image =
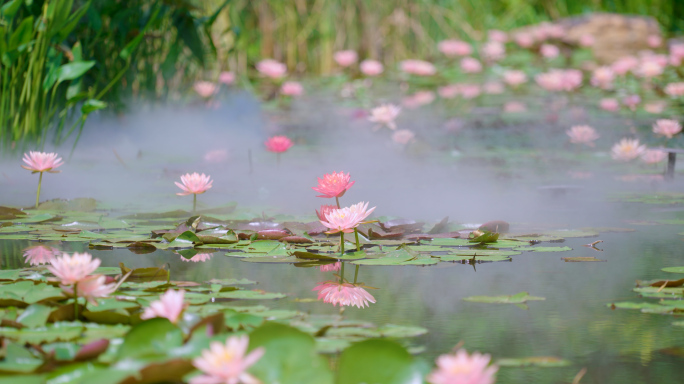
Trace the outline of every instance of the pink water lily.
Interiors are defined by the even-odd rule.
[[[175,182],[176,186],[177,186],[184,192],[177,193],[177,195],[182,196],[193,194],[201,194],[205,192],[212,187],[213,182],[210,178],[210,176],[203,173],[201,175],[196,172],[192,173],[193,174],[188,173],[181,176],[181,183]]]
[[[595,129],[587,125],[580,125],[578,126],[574,126],[565,132],[570,138],[570,142],[576,144],[584,144],[593,147],[594,145],[594,141],[600,138]]]
[[[106,284],[107,277],[103,275],[91,275],[77,282],[77,285],[60,285],[61,289],[70,296],[74,296],[74,287],[76,287],[76,294],[80,297],[84,297],[90,304],[97,305],[96,299],[106,297],[114,292],[116,288],[116,283]]]
[[[65,252],[61,257],[56,257],[47,268],[52,274],[60,280],[62,285],[69,285],[78,283],[86,278],[90,274],[94,272],[99,266],[101,262],[99,259],[93,259],[91,254],[87,253],[75,253],[71,256]]]
[[[618,100],[613,98],[603,98],[605,99],[601,99],[599,105],[601,109],[612,112],[618,111],[620,107]]]
[[[21,165],[22,168],[29,170],[35,173],[42,172],[57,173],[61,172],[54,169],[64,164],[64,163],[57,153],[50,153],[31,151],[28,153],[24,153],[23,161],[27,165]]]
[[[205,81],[198,81],[194,83],[193,87],[197,94],[201,97],[207,99],[215,95],[218,90],[217,84],[211,82]]]
[[[525,72],[517,70],[506,70],[503,75],[503,81],[507,84],[513,87],[516,87],[527,82],[528,78]]]
[[[23,251],[23,255],[25,258],[25,262],[26,262],[33,266],[38,265],[51,263],[56,257],[62,253],[61,251],[57,249],[52,247],[39,245],[26,248]]]
[[[603,89],[612,89],[615,77],[615,73],[611,68],[607,66],[597,68],[593,73],[590,81],[591,85]]]
[[[668,154],[664,151],[659,149],[647,149],[642,153],[640,157],[643,162],[647,164],[655,164],[659,163],[663,161],[667,158]]]
[[[470,57],[466,57],[461,60],[460,65],[461,70],[465,73],[478,73],[482,71],[482,65],[477,59]]]
[[[185,262],[203,262],[207,261],[211,259],[213,255],[213,253],[199,253],[189,258],[189,259],[182,256],[181,255],[181,260]]]
[[[659,119],[653,126],[653,132],[657,135],[665,136],[666,138],[671,139],[675,135],[682,131],[682,126],[678,121],[669,119]]]
[[[340,263],[339,261],[331,264],[321,265],[320,267],[320,271],[323,272],[335,272],[340,271],[341,267],[341,261]]]
[[[285,136],[274,136],[265,141],[266,149],[271,152],[278,153],[286,152],[293,144],[292,140]]]
[[[225,85],[230,85],[234,83],[235,79],[235,74],[232,72],[228,71],[224,71],[220,73],[219,78],[219,82]]]
[[[386,126],[392,130],[396,129],[396,125],[394,121],[400,113],[401,109],[400,107],[392,104],[383,104],[378,107],[372,109],[368,118],[369,121],[377,123]]]
[[[383,64],[378,61],[374,60],[367,59],[360,63],[360,70],[364,75],[369,76],[376,76],[381,74],[384,70]]]
[[[498,41],[490,41],[485,43],[482,49],[482,54],[485,59],[489,62],[493,62],[498,61],[504,58],[506,53],[504,44]]]
[[[346,233],[350,233],[370,215],[376,207],[367,210],[368,203],[361,202],[351,206],[334,210],[326,215],[326,219],[320,222],[329,229],[331,229],[325,233],[331,234],[341,232]]]
[[[431,63],[426,61],[413,59],[411,60],[405,60],[400,63],[400,68],[403,72],[419,76],[430,76],[435,74],[436,70],[435,66]]]
[[[359,308],[364,308],[369,306],[369,303],[375,303],[376,301],[374,297],[364,289],[361,285],[348,283],[342,283],[335,281],[327,281],[319,283],[311,290],[318,291],[318,300],[323,300],[323,302],[332,304],[335,306],[355,306]]]
[[[250,339],[246,335],[241,336],[233,336],[228,338],[225,343],[217,342],[211,342],[209,350],[203,350],[200,357],[193,359],[193,365],[204,373],[189,380],[190,384],[237,384],[241,383],[250,384],[257,384],[262,382],[247,372],[247,369],[258,361],[264,354],[266,350],[262,347],[257,348],[246,354]]]
[[[646,146],[640,144],[639,139],[632,139],[624,138],[612,147],[611,151],[611,155],[613,159],[620,161],[629,161],[634,159],[638,157],[646,150]]]
[[[148,308],[146,308],[140,318],[144,320],[155,318],[166,318],[172,323],[176,323],[180,320],[182,312],[186,309],[189,304],[184,303],[184,297],[185,291],[181,290],[175,291],[170,289],[160,296],[159,300],[153,301]]]
[[[300,82],[293,81],[286,81],[281,87],[280,91],[282,95],[295,97],[300,96],[304,93],[304,89]]]
[[[427,381],[432,384],[493,384],[495,381],[495,375],[498,369],[497,365],[489,365],[491,359],[490,355],[483,355],[476,352],[470,356],[465,349],[460,349],[454,355],[448,354],[439,356],[436,362],[438,368],[427,377]]]
[[[560,53],[560,51],[558,47],[554,45],[550,44],[542,44],[540,48],[540,53],[544,58],[551,59],[558,57]]]
[[[318,182],[318,186],[311,188],[316,191],[322,194],[316,197],[331,198],[335,198],[342,197],[348,189],[354,185],[355,181],[350,181],[350,174],[341,172],[338,173],[334,172],[331,174],[325,174],[322,179],[317,177]]]
[[[358,58],[356,51],[352,50],[345,50],[336,52],[333,57],[337,64],[343,67],[348,67],[357,62]]]
[[[449,57],[462,56],[469,56],[472,52],[472,48],[470,44],[463,41],[457,40],[445,40],[438,43],[438,50],[445,55]]]
[[[269,78],[274,79],[280,79],[286,75],[287,71],[287,67],[286,65],[275,60],[270,59],[262,60],[256,64],[256,69],[263,75]]]
[[[664,92],[669,96],[674,98],[675,97],[679,97],[684,96],[684,82],[680,82],[676,83],[671,83],[666,86]]]
[[[595,43],[595,39],[592,35],[588,34],[581,35],[578,42],[581,47],[590,47],[594,45]]]

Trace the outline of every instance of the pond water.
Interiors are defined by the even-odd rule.
[[[335,307],[315,300],[317,283],[334,278],[330,272],[294,264],[249,263],[217,249],[207,261],[189,262],[170,249],[139,255],[126,249],[88,250],[88,242],[50,242],[65,252],[86,250],[102,260],[102,266],[157,267],[168,265],[172,280],[203,282],[213,279],[245,278],[259,282],[256,289],[287,294],[287,298],[255,304],[317,315],[339,315],[346,320],[425,327],[428,333],[405,341],[429,361],[461,342],[466,349],[491,354],[494,359],[544,357],[568,360],[559,367],[501,367],[497,383],[571,383],[581,369],[587,370],[580,383],[676,383],[684,376],[684,328],[671,325],[681,317],[610,308],[610,303],[646,301],[633,291],[636,280],[676,278],[660,269],[683,264],[681,225],[666,225],[656,221],[684,218],[680,205],[657,205],[608,201],[610,197],[622,192],[649,194],[681,190],[682,181],[635,184],[613,179],[623,170],[606,164],[604,156],[578,152],[562,153],[542,138],[531,147],[501,147],[497,130],[466,130],[463,142],[434,153],[410,153],[384,144],[352,125],[340,132],[342,123],[333,118],[313,135],[321,142],[337,143],[328,151],[305,146],[284,155],[278,166],[274,157],[260,151],[261,130],[270,130],[254,102],[238,97],[228,102],[232,116],[222,109],[198,117],[197,112],[153,111],[126,117],[127,121],[104,121],[88,130],[61,175],[46,175],[43,184],[45,198],[95,197],[100,203],[99,209],[113,217],[132,212],[156,212],[190,208],[190,198],[175,196],[173,182],[182,172],[210,172],[215,181],[214,188],[198,198],[201,208],[238,201],[237,218],[278,217],[277,221],[314,221],[313,210],[322,203],[311,190],[316,177],[332,171],[349,171],[358,184],[343,197],[344,204],[364,200],[378,207],[376,214],[384,218],[403,217],[434,223],[449,215],[455,225],[499,219],[509,221],[513,232],[606,227],[628,228],[633,232],[612,233],[599,230],[598,237],[567,238],[561,244],[544,242],[538,246],[567,246],[573,250],[562,252],[523,252],[507,261],[470,264],[443,262],[427,266],[360,266],[358,280],[378,290],[370,290],[377,302],[364,309]],[[36,179],[7,160],[2,164],[7,186],[3,191],[2,205],[29,206]],[[38,242],[25,240],[1,240],[2,269],[24,268],[22,249]],[[522,291],[546,299],[521,305],[477,303],[462,300],[472,296],[512,295]],[[228,161],[209,164],[201,158],[207,150],[227,148]],[[596,257],[602,262],[565,262],[560,257]],[[316,115],[300,124],[312,131],[324,117]],[[571,179],[571,171],[591,173],[591,178]],[[582,245],[599,240],[598,251]],[[659,171],[649,168],[637,170],[647,174]],[[191,131],[182,129],[194,123],[199,127]],[[355,268],[347,263],[347,279]],[[562,184],[573,188],[543,188]]]

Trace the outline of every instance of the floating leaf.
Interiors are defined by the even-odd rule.
[[[537,297],[531,296],[526,292],[521,292],[515,295],[505,296],[475,296],[467,297],[462,300],[466,301],[484,303],[492,303],[515,304],[521,304],[529,301],[546,300],[542,297]]]
[[[607,260],[596,259],[598,258],[592,257],[562,257],[561,259],[566,262],[604,262]]]
[[[498,359],[496,362],[497,365],[505,367],[526,367],[530,366],[539,367],[564,367],[573,364],[569,361],[558,357],[550,356],[533,356],[535,357],[515,358],[510,358]]]
[[[514,250],[519,251],[540,252],[559,252],[570,251],[573,249],[571,248],[566,246],[562,247],[540,247],[532,246],[530,247],[520,247],[514,248]]]
[[[684,266],[681,266],[677,267],[667,267],[662,269],[662,271],[666,272],[677,273],[684,273]]]
[[[259,300],[263,300],[278,299],[286,297],[286,295],[279,293],[271,293],[259,291],[247,290],[234,290],[236,291],[220,292],[214,296],[218,298],[240,299]]]
[[[412,357],[405,348],[395,342],[388,340],[375,339],[356,343],[343,351],[339,358],[338,365],[338,384],[357,384],[362,383],[385,384],[404,384],[420,382],[423,375]]]

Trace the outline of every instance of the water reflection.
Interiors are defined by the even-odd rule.
[[[28,247],[23,250],[23,255],[25,259],[25,262],[32,266],[51,263],[54,258],[62,253],[59,249],[52,247],[39,245],[41,246],[32,246]]]
[[[338,263],[321,266],[322,272],[326,266],[327,270],[335,271],[340,270],[340,275],[333,274],[337,280],[330,280],[318,283],[311,291],[318,291],[318,300],[322,300],[326,303],[330,303],[336,306],[355,306],[361,309],[370,306],[370,303],[376,303],[376,299],[364,288],[376,289],[372,287],[369,287],[362,283],[357,283],[359,266],[356,266],[353,284],[344,279],[344,262],[336,262]]]
[[[181,254],[178,255],[180,255],[180,259],[185,262],[205,262],[209,260],[213,257],[213,253],[199,253],[189,258]]]

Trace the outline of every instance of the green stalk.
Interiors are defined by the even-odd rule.
[[[337,208],[340,209],[339,197],[337,196],[335,197],[336,199]]]
[[[192,212],[194,213],[196,210],[196,204],[197,198],[197,194],[193,194],[193,207]]]
[[[340,276],[340,283],[341,285],[344,281],[344,262],[341,263]]]
[[[74,283],[74,312],[75,318],[74,316],[75,321],[77,321],[79,316],[78,315],[78,300],[77,289],[78,283]]]
[[[359,265],[356,265],[354,279],[353,283],[356,284],[357,282],[358,273],[359,269]]]
[[[35,209],[37,209],[39,204],[39,199],[42,182],[42,180],[43,172],[40,172],[39,181],[37,191],[36,201],[35,205]]]
[[[340,231],[340,245],[341,255],[344,255],[344,232],[342,231]]]
[[[360,251],[360,247],[359,238],[358,229],[356,228],[354,228],[354,232],[355,236],[356,246],[357,252]]]

